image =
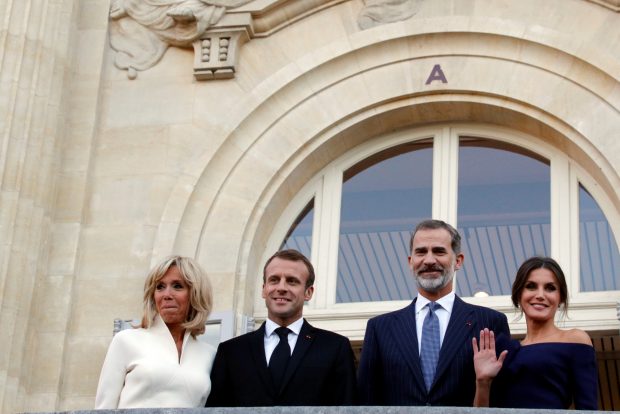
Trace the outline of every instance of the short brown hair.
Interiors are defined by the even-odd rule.
[[[555,276],[559,286],[560,301],[560,305],[564,305],[564,309],[566,310],[568,306],[568,292],[567,285],[564,274],[559,264],[553,259],[549,257],[536,256],[525,260],[519,268],[517,272],[513,283],[511,299],[514,306],[518,309],[520,299],[530,274],[534,270],[542,268],[550,270]]]
[[[429,219],[421,222],[416,226],[414,230],[411,234],[409,248],[409,252],[411,252],[413,247],[413,242],[415,234],[420,230],[425,230],[444,229],[450,234],[451,238],[451,247],[453,251],[457,255],[461,253],[461,236],[455,228],[449,224],[441,220]]]
[[[306,282],[306,288],[313,286],[315,279],[315,274],[313,266],[309,259],[304,255],[300,252],[294,249],[288,249],[284,250],[281,250],[272,255],[267,261],[263,269],[263,284],[266,280],[266,269],[270,262],[276,258],[279,258],[283,260],[294,261],[300,261],[304,263],[308,271],[308,278]]]
[[[210,282],[205,272],[195,260],[189,257],[175,256],[169,256],[153,268],[149,273],[145,281],[143,301],[143,315],[141,323],[141,328],[149,328],[152,324],[155,317],[158,313],[154,299],[154,294],[157,284],[165,275],[171,267],[176,266],[189,288],[189,303],[190,307],[187,319],[183,326],[187,331],[188,329],[193,337],[204,333],[207,320],[213,306],[212,291]]]

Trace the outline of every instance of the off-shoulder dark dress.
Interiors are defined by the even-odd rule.
[[[595,352],[592,346],[574,343],[541,343],[523,346],[517,341],[502,341],[505,345],[501,346],[498,339],[498,346],[509,351],[502,368],[492,384],[491,393],[491,406],[506,408],[523,408],[568,409],[574,401],[575,409],[597,410],[597,368]]]

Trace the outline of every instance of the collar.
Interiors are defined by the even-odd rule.
[[[151,326],[149,329],[153,332],[162,337],[168,338],[174,342],[174,340],[170,331],[165,323],[158,313],[154,318]],[[190,330],[185,330],[183,341],[183,349],[190,335]]]
[[[451,314],[455,299],[455,292],[453,291],[435,301],[436,303],[440,304],[443,309],[447,311]],[[416,314],[420,312],[430,301],[429,299],[418,293],[417,299],[415,305],[415,310]]]
[[[279,325],[268,318],[267,317],[265,325],[265,336],[268,337],[281,325]],[[296,321],[292,323],[287,326],[291,331],[297,335],[299,335],[304,321],[303,316]]]

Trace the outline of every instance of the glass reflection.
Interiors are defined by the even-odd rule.
[[[519,265],[527,258],[534,255],[548,255],[550,250],[550,170],[548,161],[520,148],[494,141],[469,138],[461,138],[459,153],[458,224],[462,239],[462,249],[466,256],[463,267],[457,274],[455,281],[457,294],[463,296],[510,295],[511,285]]]
[[[304,254],[307,258],[311,258],[312,233],[314,214],[314,197],[304,208],[293,223],[280,247],[280,250],[287,249],[295,249]]]
[[[432,192],[432,139],[422,142],[410,143],[381,152],[355,165],[344,173],[342,194],[336,302],[343,303],[365,301],[381,301],[410,299],[416,290],[407,262],[410,232],[419,221],[431,216]]]
[[[620,255],[616,241],[606,218],[597,203],[584,187],[580,183],[579,188],[579,222],[580,244],[580,291],[595,291],[620,290]]]

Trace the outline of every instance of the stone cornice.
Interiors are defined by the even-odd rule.
[[[271,34],[289,25],[310,15],[325,9],[351,0],[306,0],[302,1],[294,0],[255,0],[247,4],[229,11],[214,28],[229,27],[243,15],[243,18],[250,30],[250,37],[253,38],[267,37]],[[616,12],[620,12],[620,0],[582,0],[591,2],[607,8]]]
[[[254,33],[254,37],[266,37],[282,28],[313,14],[325,9],[351,0],[306,0],[302,1],[294,0],[256,0],[247,5],[234,10],[229,14],[242,13],[250,13],[252,17],[252,24]]]
[[[139,71],[148,69],[156,64],[169,46],[193,47],[195,52],[194,75],[197,80],[225,79],[234,77],[239,51],[243,44],[254,38],[268,37],[273,33],[310,15],[350,0],[202,0],[200,7],[193,2],[184,8],[173,2],[168,6],[160,6],[161,10],[156,13],[149,10],[150,21],[141,20],[140,11],[126,12],[131,7],[138,9],[145,6],[136,6],[137,2],[130,0],[112,0],[110,15],[110,43],[116,52],[115,63],[117,67],[128,71],[129,78],[134,79]],[[358,17],[358,23],[360,30],[383,24],[411,18],[424,0],[401,0],[400,2],[382,3],[365,3]],[[620,12],[620,0],[585,0],[616,12]],[[152,19],[153,14],[159,14],[158,19]],[[166,26],[165,31],[160,28]]]

